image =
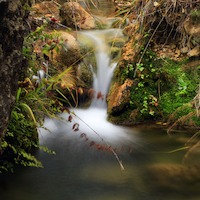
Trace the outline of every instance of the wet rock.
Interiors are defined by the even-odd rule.
[[[64,24],[69,27],[73,27],[72,28],[77,26],[80,29],[94,29],[95,27],[95,21],[93,17],[78,3],[76,2],[69,2],[64,3],[60,10],[60,15],[63,21],[63,25]]]
[[[107,99],[108,103],[108,114],[114,114],[123,110],[124,106],[130,101],[130,90],[134,83],[134,81],[129,79],[127,79],[123,85],[120,85],[116,82],[111,88]]]
[[[112,47],[111,50],[111,58],[113,59],[117,57],[121,51],[121,49],[117,47]]]
[[[78,44],[82,55],[84,55],[88,53],[89,52],[91,52],[91,54],[94,49],[95,48],[93,43],[91,39],[86,36],[82,34],[79,34],[78,37]]]
[[[79,65],[78,69],[77,70],[77,87],[81,87],[84,88],[89,89],[92,84],[93,80],[93,75],[91,70],[90,67],[83,62],[82,61]]]

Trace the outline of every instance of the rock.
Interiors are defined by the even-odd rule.
[[[93,75],[90,67],[83,62],[81,62],[78,67],[77,72],[77,87],[81,87],[84,88],[89,89],[92,84],[93,80]]]
[[[124,46],[125,42],[125,38],[114,38],[116,39],[112,40],[113,41],[109,43],[112,47],[116,47],[121,48]]]
[[[137,33],[139,27],[140,27],[138,22],[137,22],[135,23],[134,23],[128,26],[123,29],[123,34],[126,36],[133,36],[134,34],[134,38],[136,33]]]
[[[63,44],[67,51],[61,47],[59,47],[59,51],[58,55],[54,49],[54,60],[57,64],[55,65],[59,66],[59,68],[66,66],[68,67],[76,62],[77,63],[79,63],[82,57],[80,53],[80,51],[76,38],[72,35],[64,31],[58,31],[58,33],[62,34],[60,35],[60,39],[63,39]]]
[[[84,55],[88,53],[89,52],[91,52],[92,53],[94,49],[95,48],[92,40],[88,37],[83,34],[79,34],[77,38],[78,38],[78,44],[82,55]]]
[[[111,50],[111,58],[113,59],[117,57],[121,51],[121,49],[117,47],[112,47]]]
[[[178,48],[177,50],[176,48],[174,57],[176,57],[176,58],[180,56],[181,52]]]
[[[164,59],[169,58],[170,58],[175,55],[173,53],[165,52],[167,53],[162,52],[164,53],[160,53],[160,57]]]
[[[171,49],[175,49],[176,47],[176,45],[174,44],[172,44],[170,45]]]
[[[184,47],[180,49],[180,51],[183,55],[184,54],[188,53],[188,47]]]
[[[193,166],[189,167],[175,164],[156,164],[154,165],[148,166],[146,169],[146,177],[152,181],[154,183],[150,186],[155,189],[169,191],[167,190],[179,192],[178,191],[182,192],[182,191],[186,190],[191,192],[196,190],[196,188],[200,186],[200,171],[199,167],[195,166]]]
[[[56,4],[52,1],[44,1],[40,3],[38,3],[34,6],[31,7],[36,11],[37,14],[45,14],[54,12],[58,13],[59,12],[59,8],[57,4]]]
[[[116,81],[115,83],[111,88],[109,92],[108,99],[107,97],[108,105],[108,111],[107,109],[108,114],[114,114],[118,112],[122,111],[125,106],[126,105],[127,105],[130,99],[130,90],[134,83],[134,81],[129,79],[127,79],[123,85],[119,85]]]
[[[86,11],[85,10],[79,3],[75,2],[69,2],[64,3],[60,10],[60,16],[62,19],[64,24],[69,27],[73,27],[72,28],[76,26],[80,29],[94,29],[95,27],[95,19]]]
[[[184,28],[187,34],[188,34],[194,37],[194,39],[198,42],[200,42],[200,27],[198,23],[194,23],[196,22],[190,18],[190,19],[185,22],[184,24]]]
[[[200,54],[200,46],[197,46],[195,47],[186,54],[190,57],[197,56],[199,56]]]

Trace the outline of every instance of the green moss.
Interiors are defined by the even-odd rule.
[[[116,124],[125,124],[123,125],[128,124],[133,124],[134,122],[130,117],[132,111],[126,108],[127,109],[125,109],[121,112],[114,116],[112,115],[108,115],[108,119],[111,123]]]
[[[170,115],[176,111],[176,109],[184,105],[192,100],[196,95],[195,91],[199,83],[198,78],[200,74],[198,67],[190,67],[191,60],[184,60],[181,62],[179,62],[168,59],[165,61],[161,59],[158,59],[154,53],[148,50],[147,50],[143,57],[142,62],[138,65],[131,64],[127,64],[125,68],[117,68],[114,75],[115,77],[115,81],[119,81],[121,85],[128,78],[133,79],[134,74],[137,66],[136,78],[139,80],[137,86],[131,89],[131,99],[127,107],[131,110],[138,109],[137,119],[138,121],[161,120],[167,120]],[[175,120],[185,115],[192,111],[189,108],[183,112],[177,112],[177,113],[174,119]],[[121,112],[120,116],[115,117],[117,122],[124,119],[118,119],[119,117],[123,118],[123,114]],[[141,55],[143,49],[141,47]]]
[[[126,39],[127,38],[116,38],[115,40],[109,43],[111,45],[109,46],[121,48],[124,46]]]
[[[103,24],[98,21],[96,21],[95,25],[95,29],[100,29],[101,30],[109,28],[108,27],[108,25],[107,24]]]
[[[112,49],[111,47],[111,57],[112,59],[117,57],[121,50],[121,49],[117,47],[113,47]]]
[[[88,52],[92,52],[94,49],[95,48],[93,43],[87,36],[80,34],[78,36],[78,41],[81,54],[84,55],[88,53]]]
[[[90,65],[85,64],[85,62],[81,62],[83,63],[80,63],[78,71],[79,71],[78,75],[77,79],[78,78],[76,85],[77,87],[81,87],[87,89],[89,89],[92,83],[93,79],[93,75],[89,66]]]
[[[194,11],[191,11],[191,17],[193,21],[197,24],[198,23],[200,23],[200,9],[198,9]]]

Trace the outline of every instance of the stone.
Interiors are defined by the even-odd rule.
[[[58,13],[59,12],[59,8],[57,4],[56,4],[52,1],[44,1],[40,3],[38,3],[34,6],[31,7],[36,11],[37,14],[47,14],[47,13],[51,14],[53,12],[54,14],[54,12]]]
[[[191,35],[192,36],[193,36],[196,41],[200,42],[200,27],[198,23],[194,23],[196,22],[190,18],[190,19],[187,20],[184,24],[184,28],[187,34]]]
[[[180,51],[183,55],[184,54],[188,53],[188,47],[184,47],[180,49]]]
[[[122,111],[125,106],[126,105],[127,105],[130,100],[130,90],[134,83],[134,81],[127,78],[123,85],[119,85],[116,81],[115,83],[111,88],[109,92],[108,99],[107,97],[108,107],[108,111],[107,109],[108,114],[114,114],[119,112]]]
[[[186,54],[190,57],[197,56],[199,56],[200,54],[200,46],[197,46],[195,47]]]
[[[82,29],[94,29],[95,27],[95,20],[80,4],[76,2],[68,2],[64,3],[60,10],[60,17],[62,18],[63,24],[69,27],[73,28],[77,26],[77,28]]]
[[[178,49],[176,49],[175,52],[175,57],[179,57],[181,53],[182,52]]]
[[[53,53],[53,61],[55,62],[54,64],[60,69],[68,67],[74,64],[75,63],[79,63],[81,59],[82,55],[81,57],[80,51],[76,38],[72,35],[71,34],[64,31],[57,31],[60,35],[59,40],[63,39],[63,45],[65,48],[64,50],[60,45],[59,50],[59,52],[57,53],[54,48]]]
[[[176,45],[175,44],[171,44],[170,47],[171,49],[175,49],[176,47]]]

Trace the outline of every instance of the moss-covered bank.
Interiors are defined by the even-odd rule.
[[[183,116],[183,123],[191,125],[199,124],[196,112],[199,108],[193,99],[198,93],[200,61],[198,47],[199,35],[198,31],[191,32],[189,28],[184,25],[188,22],[187,16],[189,18],[194,29],[198,29],[197,23],[199,16],[193,19],[189,13],[197,13],[200,5],[192,4],[189,9],[186,4],[180,2],[175,5],[170,5],[170,1],[163,1],[155,5],[149,4],[150,0],[145,3],[141,4],[136,0],[135,8],[133,4],[130,12],[139,13],[142,9],[144,16],[139,15],[135,22],[124,28],[124,33],[128,38],[127,43],[123,46],[120,61],[115,71],[112,84],[110,88],[108,102],[108,118],[112,123],[119,124],[132,124],[140,122],[154,121],[173,122]],[[116,92],[117,88],[112,87],[117,84],[119,91],[128,78],[138,83],[132,85],[125,106],[123,103],[123,109],[116,109],[121,107],[120,101],[112,102],[112,98],[116,98]],[[181,12],[180,9],[184,9],[188,12]],[[119,93],[117,99],[123,95]],[[165,9],[165,12],[160,11],[160,9]],[[148,13],[152,13],[149,17]],[[115,107],[115,112],[112,111]],[[182,17],[180,19],[178,15]],[[186,47],[187,51],[184,51]]]

